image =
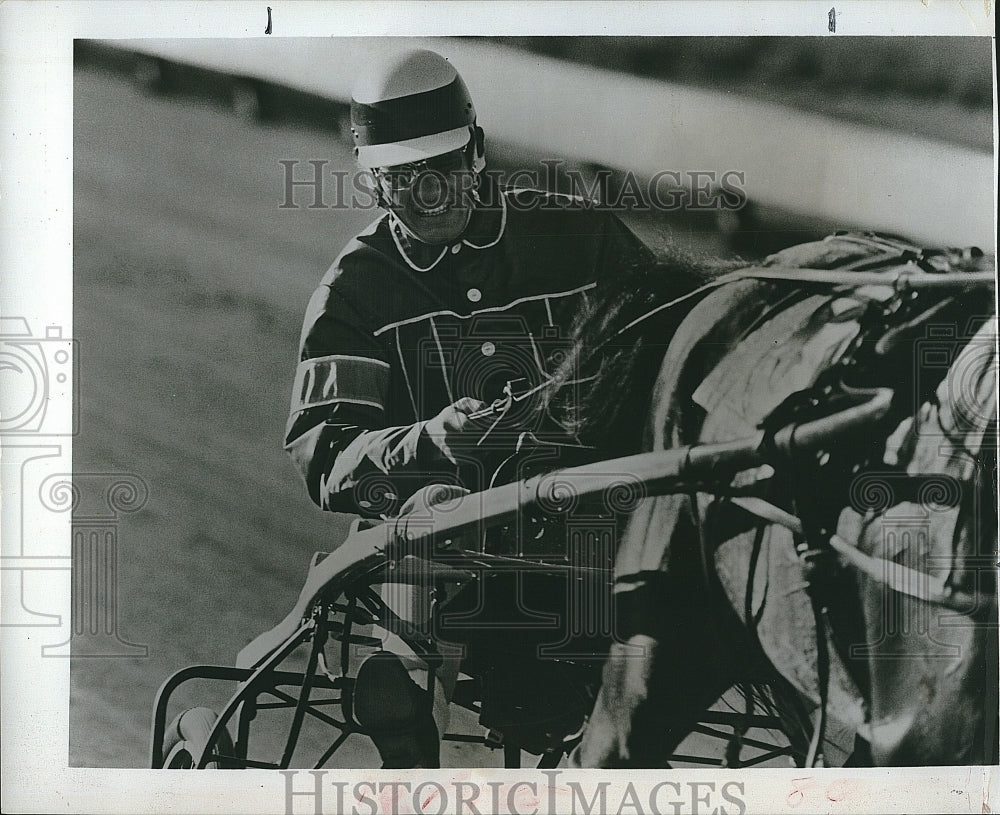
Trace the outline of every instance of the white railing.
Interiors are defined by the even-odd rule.
[[[490,137],[552,154],[553,158],[592,162],[649,176],[661,171],[743,171],[744,189],[752,201],[849,227],[864,227],[903,234],[917,241],[950,246],[978,245],[987,252],[994,252],[994,157],[990,152],[844,122],[766,102],[616,73],[532,54],[488,42],[453,39],[420,40],[407,38],[393,43],[433,48],[448,57],[464,76],[475,98],[480,121]],[[387,40],[323,38],[286,40],[260,38],[229,40],[223,49],[217,40],[117,40],[121,47],[211,69],[283,84],[330,99],[348,101],[353,78],[367,67]]]

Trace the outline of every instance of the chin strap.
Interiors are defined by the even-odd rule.
[[[400,255],[411,269],[418,272],[424,273],[434,268],[448,252],[448,246],[444,247],[441,252],[428,266],[424,267],[418,266],[410,257],[406,251],[403,244],[402,239],[406,234],[405,226],[395,213],[390,208],[389,212],[390,230],[393,240]]]
[[[501,218],[499,227],[495,238],[486,243],[481,245],[470,242],[467,238],[462,238],[462,243],[474,249],[480,250],[490,248],[498,244],[505,232],[508,213],[505,194],[499,191],[499,196],[501,212]],[[472,190],[472,194],[477,206],[482,206],[482,202],[478,192],[478,182],[477,186]]]

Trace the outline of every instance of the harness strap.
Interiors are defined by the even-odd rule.
[[[817,766],[824,766],[824,761],[821,746],[825,736],[828,715],[829,699],[830,669],[829,647],[825,628],[826,610],[816,592],[810,589],[809,593],[816,631],[818,686],[820,699],[818,720],[813,730],[804,766],[810,768]]]
[[[836,534],[828,541],[843,563],[853,566],[870,578],[894,591],[925,602],[942,606],[963,614],[970,614],[976,607],[976,599],[968,593],[954,590],[946,586],[944,578],[934,576],[886,559],[868,555]],[[786,527],[796,534],[804,534],[801,520],[792,514],[761,499],[753,497],[732,497],[731,503],[766,521]]]
[[[903,286],[913,288],[934,288],[970,284],[996,282],[993,271],[969,272],[927,272],[915,265],[906,265],[894,271],[846,271],[838,269],[824,270],[804,268],[770,267],[752,267],[725,275],[715,282],[729,282],[745,279],[778,280],[795,282],[855,286],[874,285]]]
[[[976,599],[970,594],[946,587],[944,578],[933,576],[892,561],[867,555],[837,535],[833,535],[830,540],[831,546],[844,561],[861,571],[869,577],[899,593],[936,605],[940,605],[962,614],[970,614],[976,607]]]

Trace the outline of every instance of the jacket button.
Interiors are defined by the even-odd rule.
[[[495,344],[489,341],[487,341],[482,344],[481,349],[483,356],[490,357],[495,353],[496,349]]]
[[[469,301],[474,302],[479,302],[482,298],[482,294],[480,290],[476,288],[470,288],[467,292],[467,297]]]

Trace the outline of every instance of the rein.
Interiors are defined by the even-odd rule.
[[[581,384],[595,380],[596,376],[583,377],[570,380],[563,380],[541,371],[545,379],[536,386],[521,392],[514,393],[514,385],[524,379],[508,380],[502,390],[503,395],[484,408],[468,415],[469,420],[476,420],[495,417],[477,441],[475,446],[480,446],[514,406],[532,396],[549,388],[560,388],[564,386]],[[579,449],[594,449],[587,445],[562,443],[548,441],[547,445],[555,447],[571,447]],[[524,441],[534,435],[529,432],[521,432],[516,452],[519,452]]]
[[[995,275],[992,271],[974,272],[927,272],[917,265],[911,263],[894,272],[827,270],[778,267],[751,267],[726,274],[687,293],[652,309],[629,323],[618,331],[615,336],[623,334],[658,313],[668,309],[702,293],[735,282],[744,280],[783,281],[807,284],[840,285],[854,287],[869,285],[890,286],[898,292],[958,285],[995,282]]]

